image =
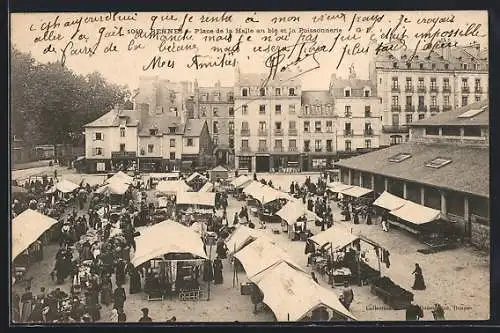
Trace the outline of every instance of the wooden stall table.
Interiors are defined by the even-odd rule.
[[[332,278],[333,285],[338,286],[339,286],[343,285],[345,281],[351,282],[350,281],[352,276],[351,271],[349,268],[339,268],[341,269],[337,269],[333,270],[331,274]]]

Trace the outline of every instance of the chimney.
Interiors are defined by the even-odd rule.
[[[137,109],[140,113],[140,120],[141,124],[144,124],[147,117],[148,117],[149,113],[149,104],[145,103],[141,103],[137,105]]]

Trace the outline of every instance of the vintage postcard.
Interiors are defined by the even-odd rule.
[[[23,325],[65,323],[82,325],[98,323],[393,321],[489,320],[490,316],[490,283],[489,104],[488,11],[447,11],[166,12],[16,13],[10,15],[11,195],[10,199],[11,323]]]

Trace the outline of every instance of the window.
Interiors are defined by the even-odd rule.
[[[296,122],[294,121],[289,121],[289,130],[295,130],[296,128]]]
[[[462,65],[462,69],[464,70],[468,70],[468,64],[467,63],[463,63]]]
[[[370,124],[370,122],[366,122],[364,128],[365,132],[372,132],[371,122]]]
[[[419,89],[423,89],[424,87],[424,78],[418,78],[418,87]]]
[[[230,134],[233,134],[234,132],[234,123],[233,121],[229,121],[228,124],[228,126]]]
[[[152,136],[156,136],[158,133],[158,129],[154,128],[156,129],[150,129],[150,135]]]
[[[423,107],[425,103],[425,97],[423,96],[418,96],[418,105]]]
[[[290,114],[294,114],[295,112],[295,104],[290,104],[289,107],[289,112]]]
[[[125,145],[126,144],[122,143],[120,145],[120,152],[125,152]]]
[[[371,141],[370,139],[366,139],[365,142],[365,148],[369,149],[370,147],[371,149]]]
[[[192,147],[190,146],[194,146],[193,140],[192,138],[188,138],[187,141],[187,146]]]
[[[412,123],[412,114],[407,114],[406,117],[406,122],[407,124]]]
[[[350,152],[352,148],[351,146],[351,142],[350,140],[346,140],[345,143],[345,150],[346,152]]]
[[[234,107],[229,107],[228,113],[229,111],[229,116],[232,117],[234,116]]]
[[[406,96],[406,104],[407,106],[411,106],[412,104],[412,96]]]
[[[304,140],[304,150],[305,152],[309,152],[310,150],[310,140]]]
[[[326,148],[328,152],[332,152],[333,150],[333,144],[332,146],[333,141],[331,140],[326,140]]]
[[[315,140],[315,150],[317,151],[321,151],[322,149],[322,140]]]
[[[422,63],[420,63],[419,66],[420,69],[424,69],[424,64]]]
[[[152,144],[148,144],[148,153],[153,153],[154,149],[154,145]]]
[[[265,131],[266,129],[266,122],[262,121],[260,121],[259,124],[259,130],[261,131]]]
[[[392,80],[392,89],[398,89],[399,87],[399,82],[397,77],[393,77]]]
[[[332,132],[333,126],[333,121],[329,120],[327,120],[326,123],[326,130],[328,133]]]
[[[411,154],[405,153],[399,153],[393,156],[388,159],[389,161],[395,163],[399,163],[411,157]]]
[[[281,94],[281,88],[275,88],[275,94],[276,96],[280,96]]]
[[[436,64],[434,63],[432,63],[431,67],[433,70],[436,69]]]
[[[425,134],[428,135],[439,135],[439,128],[437,127],[426,127],[425,130]]]
[[[447,63],[444,64],[444,69],[447,70],[449,69],[449,64]]]
[[[249,129],[249,123],[245,121],[243,121],[242,124],[242,131],[248,131]]]
[[[125,127],[120,127],[120,137],[125,137]]]
[[[213,107],[213,115],[214,117],[218,117],[218,108],[217,107]]]
[[[410,69],[412,64],[410,63],[412,62],[407,62],[406,65],[408,69]]]
[[[170,139],[170,145],[168,145],[172,148],[175,148],[176,146],[176,140],[174,139]]]
[[[316,121],[315,124],[315,132],[317,133],[321,132],[321,121]]]
[[[425,114],[422,113],[418,115],[418,119],[421,120],[425,119]]]
[[[170,152],[169,157],[170,160],[175,160],[176,158],[176,153],[174,152]]]
[[[243,150],[244,150],[249,148],[249,141],[245,139],[246,140],[241,140],[241,146]]]
[[[293,149],[297,147],[296,144],[296,140],[294,139],[290,139],[289,142],[289,148],[292,148]]]
[[[100,147],[96,147],[94,151],[94,155],[98,156],[103,155],[103,149]]]
[[[444,78],[443,81],[443,88],[446,89],[450,89],[449,78]]]
[[[352,115],[351,111],[351,107],[350,105],[346,105],[345,108],[345,117],[351,117]]]
[[[201,109],[201,117],[206,117],[206,106],[202,106]]]
[[[412,87],[412,79],[408,77],[406,79],[406,87],[407,89],[411,89]]]
[[[345,123],[344,126],[345,131],[348,133],[350,133],[352,129],[351,127],[351,123]]]
[[[452,160],[450,159],[439,157],[436,158],[426,163],[425,162],[425,166],[433,168],[440,168],[452,162]]]
[[[264,88],[260,88],[259,92],[260,96],[265,96],[266,94],[266,89]]]
[[[279,131],[282,129],[282,123],[280,122],[275,122],[275,129]]]
[[[309,114],[309,107],[310,106],[306,105],[304,107],[305,114]]]
[[[216,92],[215,91],[214,96],[215,101],[220,101],[220,92]]]
[[[431,78],[430,82],[431,84],[431,89],[437,89],[436,78]]]
[[[275,112],[276,114],[280,114],[281,112],[281,106],[282,105],[279,104],[275,105]]]
[[[468,80],[467,78],[463,78],[462,81],[462,88],[468,88]]]
[[[481,100],[481,96],[475,96],[475,102],[480,102]]]
[[[466,106],[468,103],[468,96],[462,96],[462,106]]]
[[[247,115],[248,113],[248,105],[242,105],[242,113],[243,115]]]
[[[202,93],[201,97],[202,95],[202,101],[207,101],[208,99],[208,93]]]
[[[96,132],[95,135],[95,140],[99,141],[103,140],[103,134],[99,132]]]
[[[176,130],[176,127],[169,127],[169,133],[171,134],[175,134]]]
[[[265,140],[259,140],[259,150],[263,150],[266,149],[267,145],[267,141]]]
[[[443,105],[445,106],[449,106],[450,104],[450,96],[446,95],[444,96],[443,97]]]
[[[234,138],[229,138],[229,146],[230,148],[234,148]]]
[[[399,96],[392,96],[392,105],[394,106],[398,106],[399,104]]]
[[[399,114],[395,113],[392,116],[392,125],[395,126],[399,126]]]
[[[371,108],[368,104],[366,107],[365,105],[365,117],[371,117]]]
[[[234,97],[233,92],[230,92],[226,95],[228,96],[228,100],[229,102],[233,102],[234,101]]]
[[[437,96],[431,96],[431,105],[433,106],[437,106]]]
[[[218,123],[219,122],[215,121],[213,123],[213,133],[216,134],[218,133]]]
[[[265,114],[266,105],[262,104],[260,105],[259,106],[259,114]]]
[[[364,92],[364,97],[370,97],[371,92],[370,91],[369,89],[365,89]]]
[[[309,132],[310,128],[310,122],[308,121],[304,121],[304,132]]]
[[[289,88],[289,96],[295,96],[295,89],[293,88]]]
[[[481,127],[477,126],[465,126],[464,129],[464,136],[473,137],[478,137],[482,136],[481,129]]]
[[[249,89],[247,88],[243,88],[242,91],[242,96],[248,96],[249,94]]]
[[[479,64],[475,64],[475,70],[480,70],[481,69],[481,65]]]
[[[397,62],[393,62],[393,68],[398,68],[398,63]]]
[[[218,138],[219,137],[215,136],[213,138],[213,143],[216,147],[218,144]]]
[[[461,135],[460,130],[460,128],[455,126],[444,126],[446,127],[442,127],[442,136],[459,136]]]
[[[344,91],[344,95],[345,97],[349,97],[351,96],[351,92],[350,88],[346,88]]]
[[[275,139],[275,148],[281,149],[283,146],[282,140],[281,139],[277,139],[276,141]]]
[[[476,90],[480,88],[481,87],[481,83],[480,81],[482,80],[478,79],[475,79],[475,88]]]

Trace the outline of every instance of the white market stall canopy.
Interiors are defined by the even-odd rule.
[[[261,195],[254,198],[261,202],[262,204],[266,204],[276,200],[279,199],[285,199],[289,201],[295,199],[288,194],[284,192],[277,190],[266,185],[262,188]]]
[[[186,192],[192,189],[182,180],[175,180],[173,181],[160,181],[157,186],[156,189],[158,191],[171,194],[177,194],[180,192]]]
[[[207,180],[209,180],[206,177],[197,172],[195,172],[189,176],[186,180],[186,182],[190,182],[196,179],[196,178],[200,178],[206,181]]]
[[[257,181],[253,181],[246,185],[247,186],[243,189],[243,193],[250,196],[254,197],[254,195],[258,195],[260,194],[262,189],[265,185]]]
[[[290,225],[296,224],[297,219],[305,214],[307,221],[313,221],[317,220],[322,221],[322,219],[313,212],[308,210],[306,206],[299,201],[290,201],[280,209],[280,210],[275,214],[279,216]]]
[[[349,232],[346,228],[339,226],[335,226],[335,225],[320,233],[309,238],[312,241],[320,246],[320,247],[328,243],[332,244],[331,245],[333,250],[341,249],[347,246],[358,239],[360,237]]]
[[[197,192],[211,192],[213,190],[214,186],[211,182],[208,182],[203,185],[203,187]]]
[[[102,193],[109,193],[118,195],[122,195],[129,189],[130,185],[128,184],[117,181],[112,181],[114,182],[107,183],[106,185],[102,186],[95,191],[95,193],[101,194]]]
[[[406,200],[405,204],[399,208],[392,211],[389,213],[403,220],[410,222],[414,224],[419,225],[435,221],[441,217],[441,211],[437,210],[421,205],[415,203],[411,201]]]
[[[151,173],[149,174],[149,178],[157,180],[178,180],[180,176],[181,175],[177,172],[172,172],[170,173]]]
[[[291,258],[286,252],[275,244],[269,239],[263,238],[259,238],[254,241],[233,255],[240,261],[244,268],[248,278],[250,281],[255,282],[260,278],[262,272],[279,262],[284,261],[295,267],[300,268]]]
[[[63,193],[69,193],[79,188],[79,185],[76,184],[70,181],[66,180],[63,179],[55,184],[55,188],[59,191]]]
[[[334,193],[338,193],[344,190],[346,190],[353,187],[352,185],[348,185],[338,182],[328,183],[328,190]]]
[[[216,194],[212,192],[179,192],[176,199],[176,203],[180,205],[195,205],[208,206],[213,207],[215,204],[215,198]]]
[[[27,209],[15,218],[12,221],[12,255],[11,259],[12,261],[25,250],[43,234],[47,230],[59,221],[55,219],[51,218],[31,209]]]
[[[235,188],[239,188],[243,187],[253,181],[252,180],[250,177],[249,177],[245,175],[242,175],[238,177],[231,182],[231,185],[235,187]]]
[[[386,209],[390,211],[400,208],[404,205],[405,205],[407,201],[406,200],[391,194],[389,192],[385,191],[373,202],[373,206],[377,206]]]
[[[268,270],[268,271],[257,284],[264,295],[263,302],[271,308],[276,317],[277,321],[297,321],[301,319],[311,311],[321,306],[324,306],[332,310],[347,320],[355,320],[355,318],[340,302],[337,295],[330,289],[325,288],[314,282],[308,274],[293,267],[284,262],[282,262]]]
[[[108,179],[107,179],[105,183],[116,183],[114,182],[129,184],[133,184],[133,177],[130,176],[126,174],[121,171],[118,172]]]
[[[171,253],[189,253],[196,257],[207,259],[207,256],[203,248],[203,242],[199,234],[194,230],[171,220],[167,220],[140,231],[141,235],[136,238],[136,251],[134,257],[131,262],[136,267],[154,258]]]
[[[243,225],[239,225],[233,233],[227,238],[225,242],[228,249],[228,254],[233,254],[237,252],[250,243],[255,240],[259,238],[266,237],[266,236],[262,231],[257,229],[253,229]]]
[[[365,195],[373,192],[373,190],[357,186],[352,186],[352,187],[345,189],[339,191],[339,193],[352,197],[358,198]]]

